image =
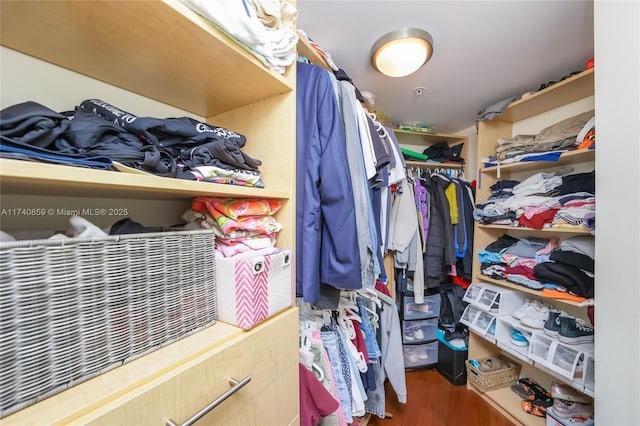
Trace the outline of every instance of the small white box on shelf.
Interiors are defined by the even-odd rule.
[[[531,346],[534,333],[532,329],[521,325],[519,321],[510,315],[500,317],[498,316],[496,326],[496,339],[499,347],[516,357],[527,363],[532,364],[533,362],[529,356]],[[518,330],[526,340],[526,342],[519,342],[522,344],[516,345],[512,339],[514,330]]]
[[[530,353],[529,356],[535,361],[537,365],[543,366],[567,379],[582,381],[586,359],[586,355],[592,356],[593,352],[593,344],[584,344],[572,345],[563,343],[554,338],[547,336],[542,331],[533,334]]]
[[[271,255],[247,257],[235,256],[231,257],[215,256],[216,274],[216,293],[219,304],[218,319],[246,330],[250,329],[270,317],[292,305],[293,301],[291,254],[290,250],[281,250]]]
[[[572,418],[563,418],[556,414],[551,406],[547,409],[547,413],[545,426],[578,426],[576,425],[585,426],[594,426],[595,424],[593,417],[590,418],[583,421],[577,421]]]
[[[582,382],[584,390],[584,393],[592,397],[595,397],[595,359],[592,353],[586,353],[584,359],[584,368],[582,378]]]
[[[473,305],[467,305],[461,317],[460,322],[468,326],[472,331],[490,341],[495,342],[495,324],[496,318],[493,314],[476,309]]]
[[[472,283],[467,290],[463,299],[465,301],[477,308],[483,311],[492,313],[496,316],[508,315],[524,304],[525,300],[523,295],[519,292],[506,288],[486,283]]]

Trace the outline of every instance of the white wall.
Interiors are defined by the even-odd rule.
[[[468,137],[467,142],[468,145],[467,150],[467,157],[465,160],[469,166],[468,168],[470,175],[466,177],[469,180],[477,179],[477,141],[478,139],[477,130],[474,124],[473,126],[467,128],[456,132],[453,134],[464,135]]]
[[[640,426],[640,217],[640,121],[640,1],[603,1],[595,0],[595,92],[597,145],[596,154],[596,247],[595,328],[596,398],[595,402],[596,424],[616,426]]]
[[[27,101],[35,101],[55,111],[67,111],[72,110],[84,100],[93,98],[104,101],[138,116],[169,117],[177,117],[188,116],[201,121],[205,121],[205,117],[200,117],[154,100],[93,79],[72,71],[59,67],[5,47],[0,47],[0,107],[5,108],[9,106]],[[15,82],[24,82],[16,85]]]

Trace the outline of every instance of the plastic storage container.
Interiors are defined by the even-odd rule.
[[[468,347],[457,347],[444,340],[443,334],[440,330],[438,333],[438,363],[435,369],[454,385],[463,385],[467,383],[467,374],[465,362],[468,357]]]
[[[403,345],[404,363],[406,368],[416,368],[430,366],[438,362],[438,340],[433,341],[425,344]]]
[[[420,343],[431,341],[437,338],[438,317],[424,320],[406,320],[402,322],[403,339],[403,343],[407,344]]]
[[[424,298],[424,304],[419,304],[415,303],[415,298],[402,293],[400,294],[401,302],[401,309],[402,319],[406,320],[425,319],[436,317],[438,317],[440,313],[440,295],[438,294],[426,296]]]

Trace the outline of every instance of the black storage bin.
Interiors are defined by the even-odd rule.
[[[468,357],[468,348],[456,348],[442,340],[438,340],[438,362],[435,369],[446,378],[454,385],[465,385],[467,381],[467,375],[465,362]]]

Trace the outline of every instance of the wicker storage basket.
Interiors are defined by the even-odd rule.
[[[185,232],[160,232],[92,238],[20,241],[0,244],[0,418],[214,323],[217,319],[215,286],[214,235],[212,231],[189,231]]]
[[[518,380],[521,366],[505,358],[493,356],[492,359],[500,359],[509,366],[506,368],[502,368],[498,370],[489,372],[483,372],[475,367],[467,360],[465,361],[467,372],[467,381],[483,392],[487,392],[493,390],[509,386]],[[487,358],[477,360],[482,364]]]

